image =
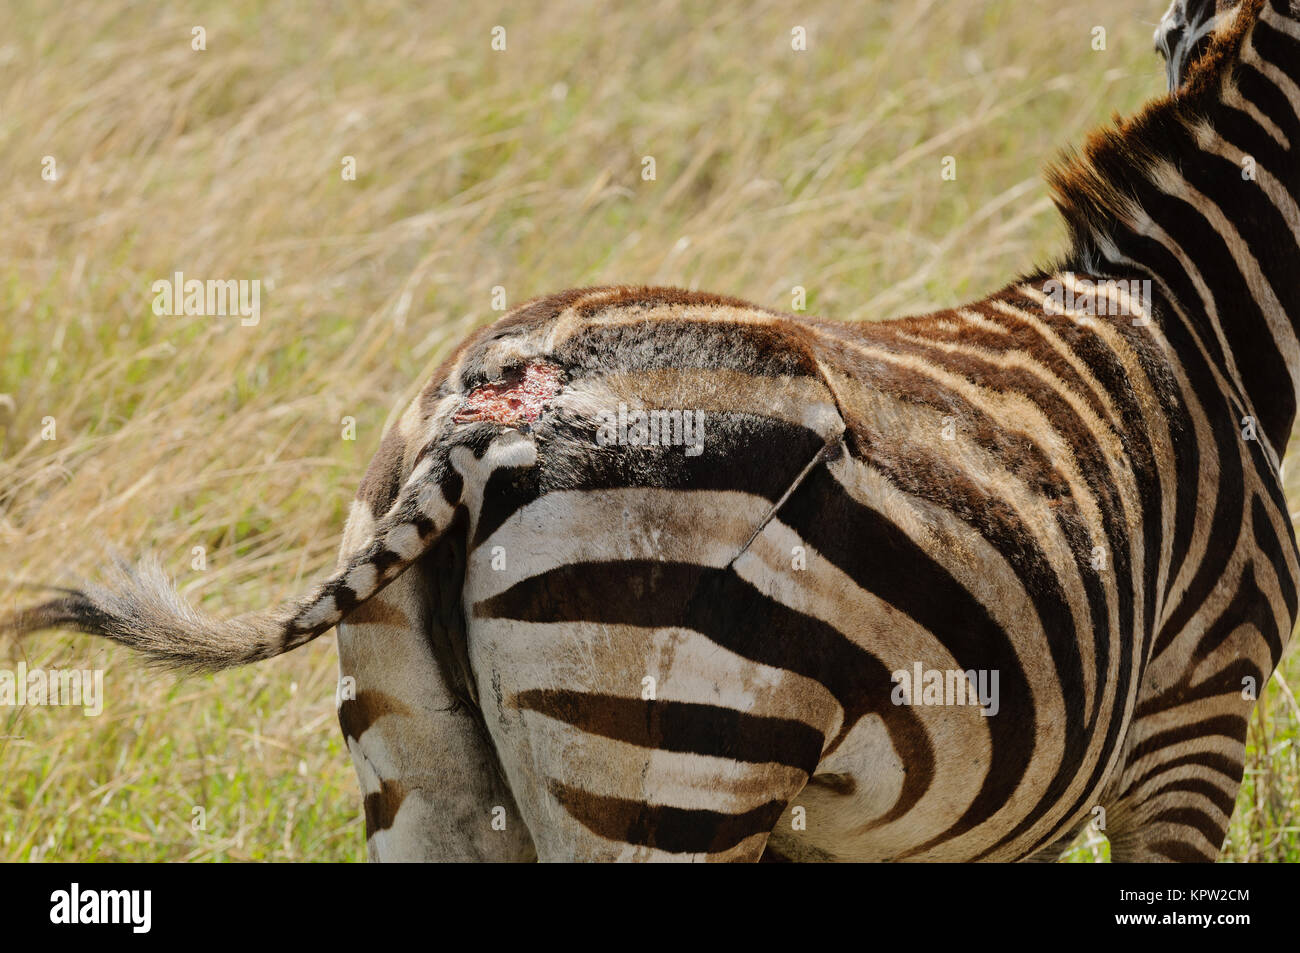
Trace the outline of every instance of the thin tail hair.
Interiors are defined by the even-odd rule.
[[[59,596],[0,618],[0,635],[20,635],[47,628],[66,628],[106,638],[140,652],[154,665],[185,672],[216,671],[274,657],[306,644],[336,625],[345,615],[381,591],[439,541],[459,505],[463,481],[449,463],[445,451],[420,458],[386,514],[378,520],[370,537],[337,571],[313,587],[307,595],[272,608],[222,620],[197,611],[178,592],[156,561],[147,559],[134,568],[120,563],[106,584],[88,584],[76,589],[58,589]]]

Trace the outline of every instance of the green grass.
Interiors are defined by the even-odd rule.
[[[1131,2],[800,3],[462,4],[271,5],[235,0],[200,13],[114,1],[18,2],[0,8],[0,261],[0,544],[0,587],[95,571],[107,539],[128,555],[151,551],[208,610],[233,613],[285,599],[332,562],[349,499],[387,420],[466,331],[492,319],[490,288],[504,285],[510,304],[568,286],[606,282],[678,284],[788,309],[793,285],[807,288],[810,311],[845,319],[882,318],[954,304],[988,292],[1058,252],[1064,238],[1039,175],[1042,164],[1092,126],[1161,92],[1162,70],[1149,45],[1159,2],[1138,18]],[[0,860],[361,859],[365,848],[356,781],[333,717],[334,652],[330,639],[252,670],[176,682],[97,642],[53,633],[0,649],[5,664],[104,668],[108,701],[100,718],[61,708],[0,709]],[[1296,711],[1278,684],[1267,691],[1226,856],[1235,859],[1298,860]],[[234,319],[154,316],[150,284],[178,269],[190,276],[263,280],[261,324],[245,329]],[[495,24],[507,26],[507,52],[488,47]],[[809,50],[790,50],[794,25],[808,28]],[[357,157],[358,180],[341,180],[342,156]],[[207,51],[190,50],[195,23],[207,28]],[[56,157],[58,181],[40,179],[43,156]],[[958,159],[956,182],[939,178],[945,155]],[[357,440],[341,440],[341,417],[356,417]],[[1108,50],[1093,52],[1091,29],[1107,28]],[[190,569],[192,547],[206,547],[207,570]],[[57,440],[39,439],[44,417],[56,418]],[[656,157],[656,181],[640,179],[645,155]],[[207,809],[206,831],[191,829],[193,807]],[[1283,676],[1300,684],[1294,651]],[[23,598],[6,588],[0,607]]]

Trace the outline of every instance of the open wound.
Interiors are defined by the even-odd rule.
[[[557,365],[543,362],[531,362],[507,371],[501,380],[476,387],[467,394],[453,417],[455,423],[483,421],[506,425],[534,422],[540,417],[546,402],[558,394],[560,390],[562,371]]]

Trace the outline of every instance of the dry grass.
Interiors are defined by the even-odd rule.
[[[1044,161],[1114,109],[1129,110],[1162,88],[1149,40],[1158,2],[1139,20],[1129,0],[819,3],[502,4],[271,5],[232,0],[202,15],[208,50],[191,50],[192,18],[175,9],[97,0],[52,5],[23,1],[0,6],[0,305],[0,457],[0,580],[14,584],[96,569],[106,539],[132,554],[151,550],[206,607],[234,612],[286,598],[332,561],[348,501],[389,416],[464,332],[491,319],[490,288],[503,285],[511,303],[571,285],[645,281],[705,288],[788,309],[792,285],[807,287],[810,311],[847,319],[885,317],[973,298],[1051,256],[1063,239],[1038,173]],[[59,708],[0,709],[0,859],[359,859],[365,852],[356,783],[333,720],[334,652],[329,640],[259,668],[181,683],[143,671],[122,650],[51,633],[0,651],[7,664],[105,668],[107,711],[97,719]],[[1296,714],[1275,686],[1265,705],[1228,855],[1241,859],[1297,859]],[[151,283],[178,270],[194,277],[262,280],[261,321],[153,315]],[[490,50],[490,29],[507,26],[507,52]],[[793,26],[807,27],[809,51],[791,51]],[[957,157],[957,181],[940,180],[942,156]],[[1107,28],[1108,51],[1092,51],[1090,29]],[[342,156],[356,156],[358,180],[341,180]],[[58,181],[41,180],[45,155],[56,158]],[[655,156],[657,180],[640,179],[645,155]],[[207,809],[206,831],[191,829],[193,807]],[[356,441],[341,439],[343,417],[356,418]],[[189,568],[196,546],[206,548],[207,570]],[[41,440],[43,418],[55,418],[57,440]]]

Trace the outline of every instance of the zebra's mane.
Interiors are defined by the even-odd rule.
[[[1154,101],[1129,119],[1115,115],[1111,124],[1091,132],[1080,150],[1068,150],[1045,173],[1053,198],[1071,234],[1071,262],[1098,260],[1097,236],[1110,235],[1116,227],[1129,227],[1142,214],[1136,197],[1142,184],[1149,182],[1148,170],[1164,158],[1176,162],[1184,146],[1188,124],[1212,114],[1221,99],[1224,74],[1237,64],[1241,47],[1259,17],[1266,0],[1245,0],[1226,16],[1235,18],[1216,31],[1207,49],[1194,63],[1183,87]]]

